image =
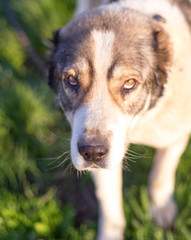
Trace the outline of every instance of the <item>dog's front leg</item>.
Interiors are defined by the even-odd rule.
[[[176,216],[177,210],[176,204],[173,198],[174,187],[175,183],[175,174],[178,163],[181,156],[185,148],[189,138],[187,135],[175,143],[167,148],[163,149],[157,149],[155,156],[155,160],[150,174],[149,183],[149,192],[151,200],[151,211],[153,220],[160,226],[166,229],[172,227],[173,223]]]
[[[96,193],[99,203],[100,210],[99,223],[98,236],[98,240],[123,240],[123,233],[125,225],[125,220],[123,211],[122,196],[122,168],[121,164],[114,169],[110,170],[99,170],[92,173],[95,183],[96,189]]]

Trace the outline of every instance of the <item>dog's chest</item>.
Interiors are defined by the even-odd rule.
[[[131,143],[147,145],[153,147],[158,148],[162,148],[173,143],[184,135],[191,131],[191,114],[187,113],[190,112],[190,107],[188,104],[187,107],[189,109],[177,108],[176,108],[174,104],[174,108],[167,107],[161,111],[159,111],[155,116],[155,112],[154,112],[147,116],[139,119],[130,134],[129,138]]]

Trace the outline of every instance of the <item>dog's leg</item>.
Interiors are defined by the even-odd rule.
[[[188,136],[181,139],[177,142],[169,147],[164,149],[159,149],[156,151],[155,160],[150,174],[149,183],[149,193],[151,200],[151,209],[152,217],[155,223],[160,226],[166,229],[170,228],[173,224],[174,220],[176,216],[177,210],[176,204],[173,198],[174,187],[175,183],[175,174],[178,163],[181,156],[185,148],[188,141]]]
[[[96,188],[96,194],[99,202],[100,212],[99,221],[98,240],[123,240],[123,233],[125,225],[122,202],[122,166],[121,165],[112,170],[99,170],[92,173],[95,182]]]

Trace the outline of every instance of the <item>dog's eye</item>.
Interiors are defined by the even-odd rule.
[[[123,90],[127,90],[127,91],[131,90],[137,85],[137,81],[133,78],[131,78],[127,80],[123,86]]]
[[[76,74],[74,70],[75,69],[70,69],[66,71],[65,71],[62,76],[62,81],[69,87],[76,90],[78,88],[79,84]]]
[[[67,81],[68,85],[72,86],[70,87],[74,87],[78,86],[78,83],[77,78],[71,75],[67,77]]]

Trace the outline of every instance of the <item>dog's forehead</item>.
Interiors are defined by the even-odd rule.
[[[65,26],[61,29],[60,33],[60,37],[61,37],[65,38],[66,36],[71,34],[71,32],[75,32],[76,34],[82,31],[83,31],[83,35],[84,34],[92,30],[92,29],[101,30],[105,29],[106,30],[111,30],[111,29],[116,32],[123,32],[130,26],[134,26],[138,25],[145,26],[148,24],[148,17],[139,12],[135,11],[131,9],[119,7],[115,7],[111,5],[112,6],[103,6],[100,8],[90,10],[78,16],[71,21]]]
[[[107,72],[112,62],[113,58],[113,46],[115,38],[115,33],[112,31],[101,31],[93,30],[91,33],[91,38],[93,43],[93,47],[92,51],[93,55],[93,64],[96,74],[98,78],[104,75],[106,76],[107,74]],[[100,70],[100,69],[102,69],[101,73]]]
[[[60,39],[59,56],[55,56],[63,64],[70,66],[75,65],[75,67],[85,71],[86,68],[106,69],[108,64],[112,65],[111,61],[117,61],[118,65],[128,62],[135,66],[137,61],[136,56],[137,52],[139,54],[143,48],[144,44],[148,46],[147,42],[151,31],[148,21],[145,17],[137,13],[128,10],[122,11],[120,10],[116,11],[107,9],[107,11],[100,9],[102,10],[96,10],[81,16],[71,22],[66,26],[61,29],[59,35]]]

